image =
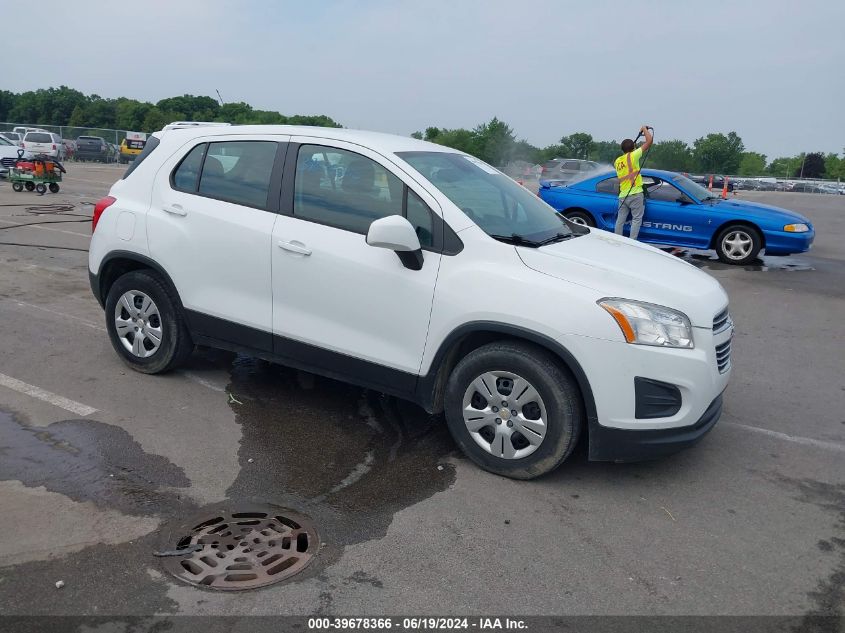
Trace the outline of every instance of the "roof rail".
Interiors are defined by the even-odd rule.
[[[162,131],[200,127],[225,126],[231,125],[230,123],[222,122],[213,122],[191,121],[178,121],[165,125],[162,129]]]

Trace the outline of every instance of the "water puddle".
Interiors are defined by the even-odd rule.
[[[812,271],[816,269],[807,261],[799,256],[775,256],[761,255],[748,264],[742,266],[723,263],[714,252],[695,249],[682,249],[676,256],[704,270],[732,270],[739,269],[757,272],[788,271]]]

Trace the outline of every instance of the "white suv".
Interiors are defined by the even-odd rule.
[[[145,373],[164,372],[184,362],[197,344],[235,350],[409,399],[433,413],[443,412],[457,444],[481,467],[508,477],[531,478],[555,469],[585,436],[590,459],[626,461],[667,454],[697,441],[716,424],[730,373],[731,323],[726,294],[716,280],[677,258],[629,239],[569,223],[529,191],[478,159],[445,147],[408,138],[353,130],[276,126],[199,127],[159,131],[95,210],[89,263],[91,288],[104,309],[111,343],[128,366]]]
[[[65,151],[61,137],[59,135],[41,130],[43,131],[28,131],[24,137],[21,146],[28,155],[44,155],[63,160]]]

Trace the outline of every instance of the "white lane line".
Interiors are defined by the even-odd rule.
[[[35,386],[18,380],[4,374],[0,373],[0,385],[43,401],[66,410],[82,417],[87,416],[97,411],[97,409],[52,393]]]
[[[89,233],[83,233],[75,232],[63,229],[50,228],[44,225],[30,225],[17,223],[4,220],[0,220],[0,223],[15,227],[16,228],[24,228],[48,230],[48,231],[55,232],[84,237],[88,238],[92,235]]]
[[[187,371],[181,371],[181,373],[190,380],[199,384],[207,388],[216,392],[225,393],[226,391],[225,387],[220,386],[209,381],[191,372]]]
[[[344,479],[330,490],[328,494],[333,494],[355,483],[371,470],[374,459],[374,454],[372,450],[369,450],[365,456],[364,460],[356,465]]]
[[[780,432],[733,422],[725,422],[725,424],[772,437],[778,439],[798,444],[816,447],[845,453],[845,445],[835,442],[820,440],[816,439],[790,435]]]
[[[41,311],[60,317],[63,319],[70,319],[92,329],[103,332],[107,332],[106,328],[81,318],[30,303],[12,299],[13,300],[4,300],[8,302],[14,302],[17,306]]]

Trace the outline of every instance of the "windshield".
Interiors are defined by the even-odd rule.
[[[0,146],[6,146],[13,145],[13,143],[12,143],[5,138],[1,136],[0,137]]]
[[[671,179],[676,183],[694,198],[698,201],[719,198],[716,196],[706,188],[686,177],[682,175],[676,175]]]
[[[445,152],[397,152],[398,154],[457,206],[488,235],[507,238],[515,243],[528,242],[532,245],[559,237],[570,237],[572,233],[567,224],[557,212],[536,196],[484,162],[468,155]]]

